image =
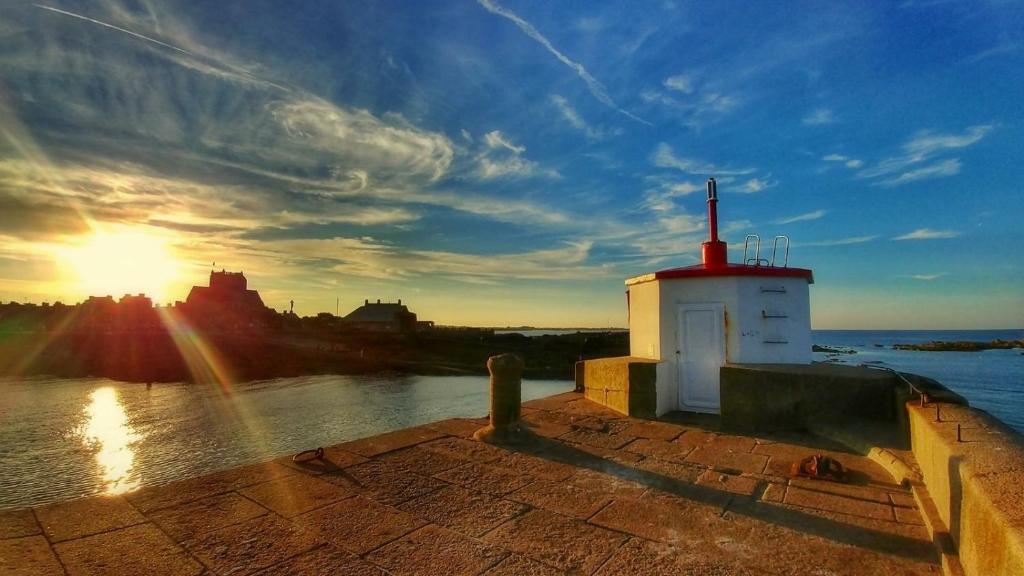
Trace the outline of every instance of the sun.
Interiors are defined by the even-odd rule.
[[[73,283],[75,291],[85,296],[116,296],[143,293],[157,302],[165,302],[170,285],[178,278],[181,266],[167,238],[143,228],[121,228],[117,229],[96,229],[89,235],[61,251],[61,258],[71,276],[68,280]]]

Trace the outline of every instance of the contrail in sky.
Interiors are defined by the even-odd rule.
[[[525,33],[543,46],[561,62],[575,71],[586,84],[591,93],[597,100],[634,120],[650,126],[649,122],[619,107],[611,98],[603,84],[595,78],[580,64],[570,59],[562,53],[544,36],[531,24],[511,11],[499,5],[492,0],[478,0],[479,4],[491,13],[496,14],[512,21]]]
[[[101,21],[60,9],[43,5],[33,4],[38,8],[76,18],[118,31],[135,37],[188,55],[193,57],[193,54],[183,49],[141,34]]]

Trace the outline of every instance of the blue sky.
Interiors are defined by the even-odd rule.
[[[1021,244],[1024,108],[1024,7],[1017,2],[785,3],[676,2],[640,3],[471,1],[447,2],[44,2],[0,2],[0,300],[75,300],[86,295],[58,256],[97,229],[125,228],[164,239],[181,266],[169,281],[166,299],[183,298],[189,285],[203,282],[210,265],[243,270],[270,306],[283,310],[292,299],[299,313],[352,309],[365,298],[404,299],[421,317],[452,325],[625,326],[624,277],[696,262],[705,233],[703,181],[718,177],[722,233],[736,262],[746,233],[792,237],[791,265],[815,269],[811,317],[815,328],[991,328],[1024,326],[1024,259]]]

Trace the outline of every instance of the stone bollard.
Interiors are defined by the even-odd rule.
[[[515,354],[508,353],[489,357],[487,364],[490,375],[490,425],[479,430],[474,434],[474,438],[481,441],[491,443],[515,442],[524,438],[524,431],[520,424],[521,392],[521,382],[524,365],[523,360]]]

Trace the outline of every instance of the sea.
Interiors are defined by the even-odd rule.
[[[812,340],[814,344],[853,351],[854,354],[833,355],[820,352],[813,353],[815,361],[830,361],[855,365],[865,364],[882,366],[931,378],[966,398],[973,407],[987,411],[1020,432],[1024,433],[1024,349],[992,350],[973,352],[943,351],[909,351],[892,349],[893,344],[918,344],[936,341],[959,341],[990,342],[996,340],[1024,340],[1024,329],[1012,330],[975,330],[929,331],[812,330]]]
[[[486,377],[470,376],[451,377],[390,375],[363,376],[324,375],[250,382],[226,387],[168,383],[150,385],[97,378],[0,380],[0,509],[35,505],[99,494],[116,494],[376,434],[453,417],[482,417],[488,412],[488,383]],[[1024,434],[1024,355],[1020,349],[973,352],[924,352],[892,350],[892,344],[956,341],[1018,340],[1024,338],[1024,330],[940,331],[848,331],[814,330],[812,340],[815,344],[850,350],[855,354],[814,353],[816,361],[878,365],[931,377],[967,398],[973,406],[986,410]],[[524,380],[523,400],[572,390],[570,381]],[[549,333],[576,332],[545,330]]]

